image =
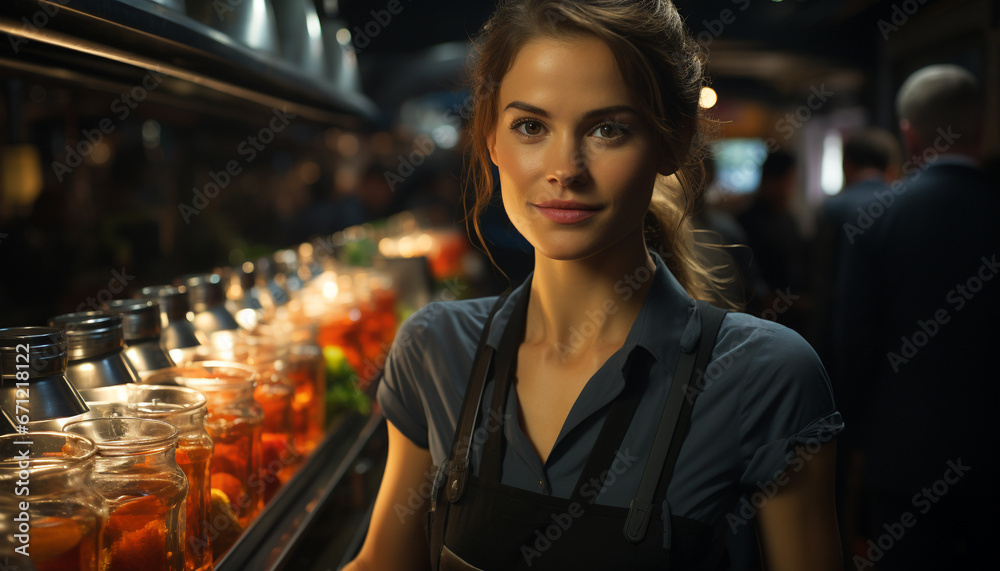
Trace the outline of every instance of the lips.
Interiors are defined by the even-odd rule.
[[[543,202],[531,205],[535,208],[544,216],[551,221],[562,224],[573,224],[588,219],[597,213],[603,207],[595,205],[591,205],[575,201],[555,200],[548,200]]]

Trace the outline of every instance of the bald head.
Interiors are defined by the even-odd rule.
[[[912,74],[904,83],[897,94],[896,107],[908,146],[930,146],[938,136],[938,129],[951,130],[960,136],[954,146],[956,151],[977,151],[982,127],[982,100],[978,81],[970,72],[959,66],[942,64],[925,67]],[[910,148],[909,153],[920,152],[918,148]],[[912,133],[906,137],[908,128]]]

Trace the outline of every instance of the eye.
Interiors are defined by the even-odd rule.
[[[598,139],[615,140],[623,137],[629,134],[627,127],[621,123],[611,122],[606,122],[597,126],[592,132],[593,136]]]
[[[519,134],[523,136],[533,137],[541,134],[544,128],[542,124],[538,121],[530,119],[520,119],[515,121],[510,125],[510,129],[515,131]]]

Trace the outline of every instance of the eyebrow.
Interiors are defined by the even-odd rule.
[[[622,104],[609,106],[588,111],[584,114],[584,118],[588,119],[593,117],[607,115],[617,113],[630,113],[638,115],[638,112],[630,106]],[[530,104],[516,100],[509,103],[504,109],[505,111],[512,108],[517,109],[543,117],[549,118],[550,114],[545,110]]]

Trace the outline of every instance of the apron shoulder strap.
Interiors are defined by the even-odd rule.
[[[698,375],[703,375],[709,362],[721,324],[727,312],[704,301],[697,301],[697,307],[701,322],[701,333],[697,347],[693,353],[682,352],[669,390],[666,404],[661,415],[652,447],[641,478],[637,495],[631,502],[623,533],[629,541],[641,542],[645,535],[658,486],[664,493],[672,477],[681,446],[686,435],[693,405],[698,393],[690,388],[695,386]]]
[[[446,483],[448,501],[455,502],[460,498],[464,489],[468,467],[470,462],[472,434],[478,421],[485,386],[485,382],[494,352],[488,349],[487,342],[493,319],[508,297],[509,292],[500,296],[492,308],[486,321],[475,353],[474,360],[466,390],[463,405],[456,428],[449,457],[449,477]]]
[[[468,469],[471,447],[471,437],[477,423],[487,376],[492,360],[493,352],[488,349],[487,342],[493,319],[508,297],[510,292],[500,296],[492,308],[486,321],[475,353],[470,375],[447,462],[447,479],[444,484],[447,488],[447,499],[452,502],[457,501],[464,490]],[[448,506],[438,506],[441,491],[439,490],[431,496],[431,504],[428,514],[428,542],[431,553],[432,569],[438,569],[447,525]]]

